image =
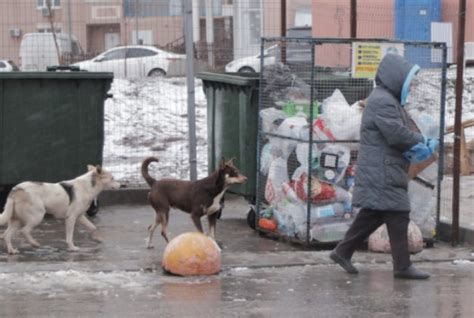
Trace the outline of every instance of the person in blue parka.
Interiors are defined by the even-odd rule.
[[[358,273],[357,269],[351,264],[351,259],[356,247],[381,225],[386,224],[390,240],[393,262],[394,278],[427,279],[429,275],[417,269],[411,264],[407,236],[409,220],[410,204],[407,191],[409,179],[408,170],[410,163],[418,163],[427,159],[435,152],[438,146],[438,140],[425,138],[422,134],[413,131],[408,127],[409,117],[403,108],[406,103],[410,87],[410,83],[420,68],[410,63],[401,56],[394,54],[387,54],[382,60],[378,68],[375,80],[376,86],[368,98],[362,117],[360,140],[360,147],[357,164],[353,197],[353,205],[361,208],[356,218],[344,238],[330,254],[331,259],[340,265],[348,272],[354,274]]]

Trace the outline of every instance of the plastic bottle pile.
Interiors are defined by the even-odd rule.
[[[269,208],[261,210],[259,226],[270,231],[275,231],[281,235],[305,241],[308,237],[308,220],[310,240],[321,242],[333,242],[341,239],[352,221],[354,215],[352,207],[352,190],[354,178],[354,163],[351,159],[351,151],[357,150],[358,143],[334,143],[333,141],[358,140],[362,110],[357,104],[349,105],[340,91],[336,91],[320,105],[316,102],[312,104],[314,117],[312,121],[313,129],[313,140],[321,142],[313,144],[310,157],[309,135],[310,131],[309,101],[295,100],[285,103],[276,103],[276,107],[267,108],[260,111],[263,132],[274,134],[282,137],[269,136],[261,152],[260,171],[266,178],[264,196]]]
[[[309,144],[310,120],[309,100],[299,100],[283,103],[275,103],[275,107],[260,110],[263,133],[270,133],[261,151],[260,164],[260,173],[264,176],[265,184],[264,198],[267,204],[261,211],[259,224],[260,228],[304,241],[308,240],[308,221],[310,241],[333,242],[341,240],[355,216],[355,211],[352,207],[352,190],[354,182],[355,162],[358,146],[357,142],[340,143],[340,141],[358,141],[362,113],[362,109],[358,103],[349,105],[340,91],[336,89],[320,106],[317,102],[313,103],[313,140],[320,142],[314,143],[309,156],[310,148]],[[417,176],[424,182],[410,181],[409,192],[412,208],[411,217],[420,228],[425,237],[433,237],[435,225],[434,214],[435,189],[425,184],[436,185],[437,166],[435,162]],[[414,110],[409,112],[423,134],[430,138],[438,138],[439,127],[432,117]],[[311,159],[311,172],[309,169]]]

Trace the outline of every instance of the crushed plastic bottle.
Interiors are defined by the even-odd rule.
[[[337,242],[342,240],[349,227],[350,223],[351,222],[345,221],[342,222],[326,223],[315,224],[310,231],[310,239],[325,243],[332,242]]]

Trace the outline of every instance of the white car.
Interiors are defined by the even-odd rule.
[[[242,58],[232,61],[225,66],[225,72],[244,72],[248,73],[259,72],[261,67],[260,54],[256,55]],[[277,56],[279,56],[280,50],[278,45],[274,45],[264,50],[264,61],[265,65],[270,65],[275,64],[277,60]]]
[[[11,72],[20,70],[18,68],[13,61],[9,60],[0,60],[0,72]]]
[[[105,52],[90,60],[80,62],[73,64],[82,70],[98,72],[113,72],[115,77],[144,77],[151,76],[155,77],[174,76],[179,76],[184,75],[186,55],[177,54],[164,51],[151,46],[139,46],[126,46],[113,48]]]

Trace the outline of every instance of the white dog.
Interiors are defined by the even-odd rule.
[[[121,185],[115,181],[111,173],[106,171],[99,166],[95,167],[89,164],[87,173],[74,179],[57,183],[23,182],[14,187],[9,194],[3,212],[0,216],[0,225],[9,224],[4,234],[5,243],[9,254],[16,254],[20,252],[12,246],[11,240],[16,231],[21,228],[21,232],[32,246],[39,247],[40,245],[31,235],[31,230],[42,221],[46,213],[51,214],[57,218],[65,219],[66,241],[69,251],[76,251],[80,249],[73,244],[73,236],[76,220],[85,226],[91,233],[91,238],[99,243],[103,241],[95,225],[86,218],[85,213],[94,199],[105,189],[118,189]]]

